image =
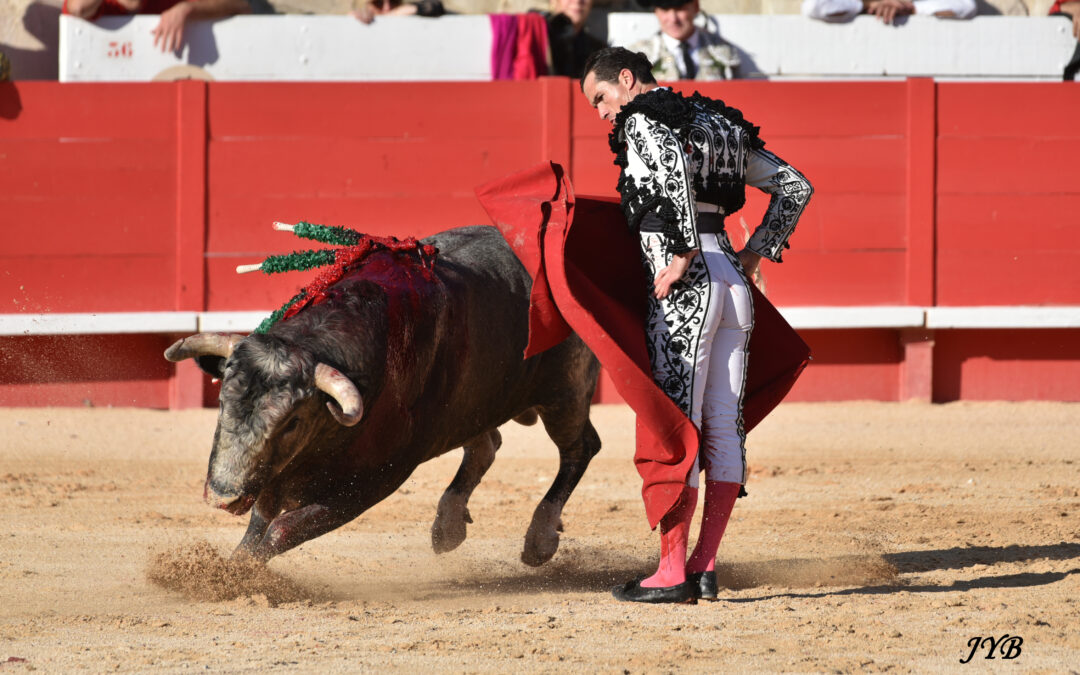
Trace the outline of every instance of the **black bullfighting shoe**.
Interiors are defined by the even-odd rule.
[[[640,585],[643,578],[630,581],[623,585],[613,588],[612,593],[615,598],[620,601],[651,603],[687,603],[692,604],[696,603],[695,592],[695,586],[689,581],[677,585],[666,587],[643,587]]]
[[[718,585],[717,578],[714,571],[708,571],[704,572],[687,574],[687,581],[692,584],[696,599],[717,600],[718,596]]]

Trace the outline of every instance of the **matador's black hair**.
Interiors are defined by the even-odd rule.
[[[593,72],[597,81],[616,82],[620,72],[624,69],[630,70],[637,79],[647,84],[655,84],[656,80],[652,74],[652,64],[643,53],[631,51],[621,47],[608,47],[592,53],[587,60],[584,67],[584,73],[580,81],[582,91],[584,91],[584,81],[589,73]]]

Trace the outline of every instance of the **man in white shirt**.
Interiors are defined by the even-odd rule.
[[[977,11],[975,0],[803,0],[802,14],[810,18],[832,22],[844,22],[849,21],[859,14],[868,14],[876,16],[888,25],[894,23],[898,17],[915,14],[920,15],[932,15],[941,18],[969,19],[975,16]]]
[[[684,79],[701,80],[734,79],[739,62],[739,58],[735,48],[721,38],[716,20],[700,12],[699,0],[639,0],[640,4],[653,7],[660,29],[654,36],[628,46],[630,50],[643,53],[653,65],[652,73],[655,79],[665,81]]]

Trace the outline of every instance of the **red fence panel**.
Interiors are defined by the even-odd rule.
[[[1080,89],[1070,83],[1039,84],[981,84],[945,83],[939,85],[937,271],[939,279],[938,302],[944,305],[1079,304],[1080,298],[1080,182],[1075,164],[1080,148],[1076,124],[1080,103]]]
[[[8,298],[2,311],[13,313],[168,310],[174,308],[174,225],[177,161],[176,129],[177,87],[167,84],[122,84],[60,85],[43,81],[18,84],[21,112],[13,119],[0,122],[0,220],[3,224],[3,243],[0,247],[0,297]]]

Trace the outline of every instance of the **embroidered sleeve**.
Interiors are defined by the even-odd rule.
[[[771,198],[762,223],[753,233],[747,243],[747,248],[775,262],[780,262],[783,249],[789,247],[788,241],[813,192],[812,186],[802,174],[774,154],[762,148],[750,151],[746,174],[746,183],[770,194]]]
[[[663,231],[669,250],[673,253],[684,253],[698,248],[694,195],[687,169],[687,161],[679,139],[669,126],[636,112],[627,118],[623,128],[627,145],[627,162],[621,187],[624,209],[629,222],[635,226],[646,212],[655,212],[663,223]]]

